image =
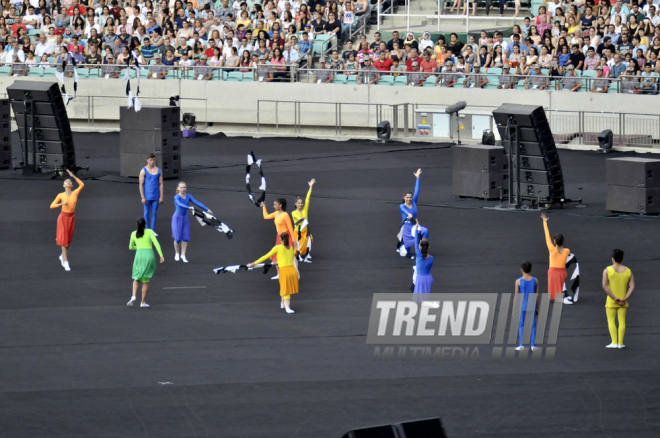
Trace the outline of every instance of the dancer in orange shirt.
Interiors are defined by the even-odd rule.
[[[74,232],[75,220],[75,209],[77,204],[78,196],[84,186],[83,182],[73,175],[71,171],[67,169],[68,174],[75,179],[79,186],[76,190],[72,190],[73,184],[72,179],[66,179],[63,184],[65,191],[59,194],[50,206],[51,209],[55,209],[61,206],[62,209],[57,221],[56,243],[62,248],[62,253],[59,257],[62,265],[66,271],[70,271],[68,259],[68,248],[72,241]]]
[[[550,263],[548,273],[548,291],[550,294],[550,300],[555,301],[555,294],[561,294],[563,290],[563,286],[567,278],[566,265],[566,261],[570,254],[570,250],[563,247],[564,237],[562,234],[558,233],[551,238],[547,222],[549,218],[544,214],[542,214],[543,223],[546,241],[550,256]]]
[[[282,244],[280,236],[283,232],[287,232],[292,238],[292,244],[298,249],[297,237],[294,233],[292,223],[289,215],[286,211],[287,206],[287,202],[285,198],[279,198],[274,201],[274,206],[275,212],[268,214],[267,209],[264,202],[261,204],[263,211],[263,216],[265,220],[274,219],[277,232],[276,245],[280,245]],[[271,260],[276,266],[278,274],[271,278],[274,280],[279,278],[279,267],[277,264],[277,255],[272,255]],[[294,265],[297,271],[298,269],[298,264],[297,259],[294,258]]]

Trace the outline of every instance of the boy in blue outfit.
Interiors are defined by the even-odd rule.
[[[532,352],[538,348],[535,346],[536,326],[536,321],[535,314],[536,310],[527,311],[528,296],[532,293],[537,294],[537,306],[539,301],[538,288],[538,280],[530,274],[532,267],[532,263],[526,261],[521,264],[522,277],[516,280],[515,285],[515,293],[520,293],[525,295],[522,299],[521,314],[519,330],[519,340],[520,344],[515,350],[520,351],[524,349],[523,338],[523,331],[525,320],[528,317],[532,318],[531,346]]]

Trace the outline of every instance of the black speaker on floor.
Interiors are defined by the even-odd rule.
[[[30,173],[55,168],[63,168],[77,170],[73,137],[65,105],[58,85],[54,82],[16,81],[6,89],[17,125],[23,153],[24,167],[24,172]]]
[[[606,160],[606,209],[610,211],[643,214],[660,214],[660,160],[634,157],[623,157]]]
[[[503,147],[488,145],[456,145],[453,150],[452,195],[462,197],[470,197],[484,199],[495,199],[508,194],[508,165]]]
[[[9,99],[0,99],[0,169],[8,168],[12,166],[12,153],[11,136],[10,113]]]
[[[510,179],[509,203],[520,206],[523,199],[548,203],[565,203],[563,175],[560,162],[553,136],[544,110],[541,106],[505,104],[492,112],[509,162]]]
[[[342,438],[447,438],[441,419],[438,417],[407,422],[390,425],[382,425],[352,430],[346,433]]]

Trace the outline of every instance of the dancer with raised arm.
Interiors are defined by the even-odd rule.
[[[422,306],[439,307],[439,303],[428,301],[425,295],[430,294],[433,283],[433,277],[431,274],[431,270],[434,260],[433,256],[429,254],[429,250],[430,246],[428,241],[421,241],[422,228],[418,221],[413,229],[415,244],[415,251],[416,255],[415,264],[415,278],[413,296],[414,302],[422,302]]]
[[[635,284],[633,275],[630,269],[622,264],[624,254],[623,250],[615,249],[612,255],[612,265],[608,267],[603,271],[602,286],[608,296],[606,302],[606,312],[608,321],[608,325],[612,342],[605,348],[616,349],[614,348],[622,349],[626,347],[623,343],[626,329],[626,314],[628,306],[628,301],[635,289]],[[618,331],[616,324],[618,318]]]
[[[309,183],[309,190],[305,199],[298,197],[296,203],[296,209],[291,214],[293,220],[294,232],[298,240],[300,249],[298,253],[299,260],[308,263],[312,263],[311,249],[313,241],[313,238],[309,231],[308,215],[310,198],[311,198],[312,188],[316,181],[313,178]]]
[[[551,238],[547,222],[550,219],[544,214],[542,214],[543,223],[547,247],[549,252],[550,258],[548,274],[548,289],[551,301],[555,301],[555,295],[562,293],[564,284],[567,278],[566,261],[570,254],[570,250],[563,247],[564,237],[562,234],[558,233]]]
[[[176,208],[175,212],[173,216],[171,225],[172,229],[172,238],[174,239],[175,257],[175,261],[181,260],[185,263],[189,263],[186,257],[187,244],[190,239],[190,225],[188,215],[188,210],[194,211],[194,206],[189,205],[192,203],[212,215],[212,211],[195,199],[192,195],[187,193],[187,187],[184,181],[179,182],[176,190],[177,194],[173,197]]]
[[[142,297],[140,307],[150,307],[146,302],[146,298],[149,288],[150,280],[155,272],[157,265],[152,246],[155,246],[160,258],[160,263],[164,263],[164,259],[161,248],[157,240],[154,232],[150,229],[146,228],[146,220],[142,217],[137,220],[137,230],[132,232],[129,244],[129,250],[136,250],[136,254],[134,259],[132,276],[133,282],[132,297],[126,305],[131,306],[136,305],[136,295],[141,281],[142,285]]]
[[[155,229],[157,217],[158,206],[163,203],[163,178],[161,170],[155,165],[156,159],[156,155],[152,153],[147,156],[147,165],[140,171],[139,178],[139,187],[142,203],[144,206],[144,211],[143,215],[147,224],[147,228],[153,230],[156,236]]]
[[[291,294],[298,294],[299,288],[298,275],[297,270],[293,265],[295,257],[295,250],[290,241],[288,232],[284,232],[278,235],[278,239],[279,243],[271,249],[272,250],[256,261],[247,265],[248,268],[254,268],[257,264],[261,263],[274,256],[277,256],[277,262],[279,266],[279,271],[278,276],[280,286],[281,308],[285,309],[287,313],[292,314],[295,312],[290,307]]]
[[[412,247],[414,243],[414,238],[411,233],[412,228],[413,226],[408,219],[409,215],[412,215],[412,218],[417,218],[417,206],[416,206],[419,195],[420,185],[420,177],[423,170],[419,169],[414,174],[416,178],[416,183],[414,193],[408,192],[404,195],[403,202],[400,206],[400,210],[402,221],[402,227],[399,233],[399,245],[396,250],[403,256],[410,256],[412,253]],[[405,248],[405,252],[401,250]]]
[[[77,182],[78,188],[73,190],[73,183],[71,179],[66,179],[63,184],[64,192],[59,194],[49,207],[52,209],[62,207],[61,213],[58,217],[57,223],[56,242],[61,248],[62,252],[59,257],[62,265],[66,271],[71,271],[68,259],[68,249],[73,239],[75,224],[75,211],[79,194],[84,187],[84,183],[76,177],[71,171],[67,169],[68,174]]]
[[[263,216],[265,220],[275,219],[274,220],[277,232],[276,245],[281,245],[281,234],[286,232],[290,236],[289,239],[293,246],[295,247],[297,243],[296,235],[293,231],[293,228],[290,217],[286,211],[287,206],[287,202],[285,198],[279,198],[274,201],[274,212],[271,214],[268,213],[264,202],[261,204],[263,211]],[[279,264],[277,258],[277,254],[273,254],[271,260],[276,266],[278,274],[271,278],[274,280],[279,279]],[[298,268],[297,261],[294,256],[293,265],[297,270]]]

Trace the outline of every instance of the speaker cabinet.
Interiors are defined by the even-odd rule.
[[[606,209],[610,211],[643,214],[656,214],[660,213],[660,187],[652,187],[654,188],[607,185],[606,196]]]
[[[120,153],[146,154],[145,156],[150,153],[161,154],[167,154],[180,153],[181,141],[182,134],[179,130],[169,131],[126,130],[122,129],[120,132]]]
[[[508,196],[508,173],[489,173],[483,172],[479,173],[473,172],[460,172],[454,171],[452,174],[452,187],[454,196],[465,197],[470,197],[484,199],[498,199],[502,196]]]
[[[464,172],[476,172],[501,173],[507,171],[507,162],[503,147],[499,146],[481,145],[463,145],[453,147],[453,171]]]
[[[4,169],[8,168],[12,166],[12,147],[11,143],[0,143],[0,169]]]
[[[645,187],[649,188],[656,187],[660,187],[660,160],[634,157],[625,157],[623,158],[614,158],[606,160],[606,180],[608,185],[612,185],[634,187]]]
[[[180,131],[180,108],[175,106],[159,106],[143,105],[138,113],[132,108],[120,107],[120,131],[125,129],[132,130],[161,131]]]
[[[147,164],[145,154],[120,153],[120,175],[123,177],[139,177],[140,172]],[[161,154],[156,154],[156,166],[160,168],[164,179],[173,178],[178,178],[181,170],[181,156],[178,154],[169,154],[165,155]]]

